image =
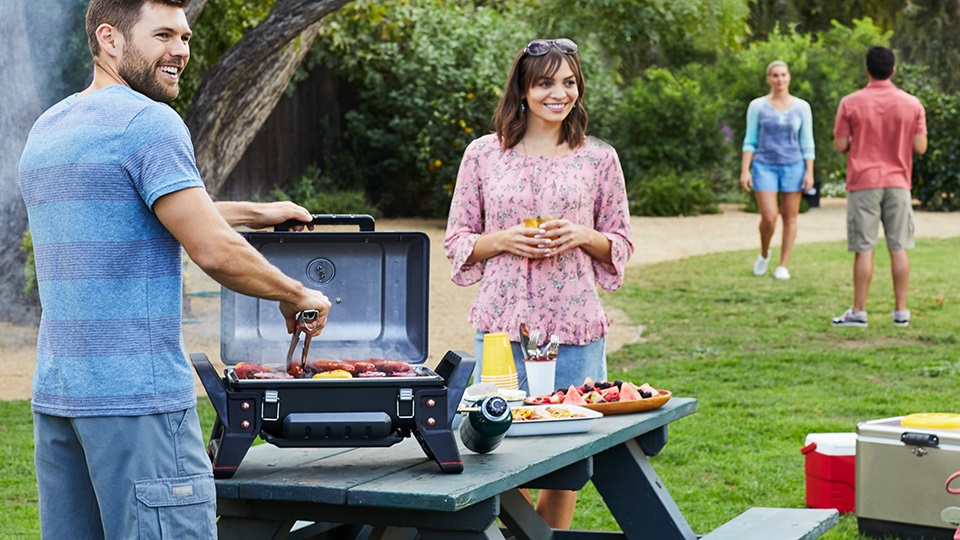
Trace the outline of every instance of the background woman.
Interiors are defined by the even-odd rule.
[[[586,136],[587,113],[583,106],[584,80],[575,43],[569,39],[533,40],[516,56],[494,119],[494,132],[472,142],[464,153],[452,202],[444,245],[452,267],[452,280],[460,286],[481,283],[468,318],[477,331],[475,345],[479,375],[484,332],[506,332],[510,336],[522,389],[527,389],[525,371],[518,342],[520,322],[541,330],[540,346],[554,333],[561,339],[554,385],[559,388],[582,384],[586,376],[599,380],[606,378],[605,337],[610,322],[599,301],[597,286],[613,291],[622,284],[625,265],[633,251],[628,207],[623,172],[614,148],[595,138]],[[541,490],[537,510],[552,528],[569,528],[573,514],[577,492]],[[537,228],[524,226],[524,218],[552,217]]]
[[[778,211],[778,192],[782,200],[781,213],[783,228],[780,261],[773,275],[778,279],[790,279],[787,267],[797,231],[797,217],[802,194],[814,185],[813,164],[815,158],[811,107],[807,102],[789,94],[790,75],[787,64],[777,59],[767,66],[767,81],[771,90],[768,95],[754,99],[748,106],[746,132],[742,149],[741,184],[745,191],[753,189],[761,216],[760,230],[761,251],[753,267],[753,274],[760,277],[766,273],[770,257],[769,251],[771,239],[775,230]]]

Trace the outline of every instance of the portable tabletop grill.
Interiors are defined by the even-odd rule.
[[[429,268],[429,239],[423,232],[374,232],[375,220],[369,215],[314,215],[314,225],[359,225],[359,232],[291,232],[283,225],[274,232],[249,232],[242,235],[273,264],[305,285],[323,291],[333,304],[324,332],[312,340],[308,356],[328,360],[399,359],[413,368],[399,376],[331,379],[309,378],[279,379],[250,379],[239,377],[235,366],[241,362],[277,367],[282,373],[291,340],[276,302],[254,298],[221,289],[221,358],[228,366],[221,378],[204,353],[189,355],[217,414],[208,447],[216,478],[231,478],[257,435],[279,447],[387,447],[414,434],[427,456],[436,461],[443,473],[461,473],[463,468],[452,424],[476,360],[462,351],[448,351],[434,371],[424,366],[427,356]]]

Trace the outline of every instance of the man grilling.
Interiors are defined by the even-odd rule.
[[[43,538],[215,538],[215,487],[197,416],[193,373],[186,359],[181,332],[181,247],[207,273],[224,286],[243,294],[278,301],[289,332],[295,331],[299,311],[318,309],[321,331],[331,304],[325,296],[284,275],[230,227],[238,225],[260,228],[292,219],[309,222],[310,213],[295,204],[214,203],[203,188],[187,127],[167,103],[179,94],[179,79],[189,59],[190,28],[183,10],[190,0],[91,0],[86,17],[86,29],[95,69],[92,85],[46,110],[33,127],[20,160],[20,180],[33,240],[42,310],[32,397],[41,528]]]

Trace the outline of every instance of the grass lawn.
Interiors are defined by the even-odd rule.
[[[895,328],[889,320],[893,305],[888,254],[881,246],[869,304],[869,328],[832,328],[828,321],[852,302],[852,257],[841,243],[799,245],[794,252],[790,282],[752,276],[755,250],[708,255],[631,270],[622,290],[605,296],[607,304],[623,309],[644,328],[643,339],[609,356],[610,376],[672,390],[674,395],[697,397],[700,411],[670,425],[669,444],[651,461],[695,532],[708,532],[752,506],[804,507],[803,441],[808,433],[855,431],[857,422],[919,412],[960,412],[958,340],[956,328],[960,313],[956,295],[947,295],[960,281],[960,266],[955,266],[960,240],[919,240],[910,257],[913,266],[909,306],[913,313],[912,327]],[[28,402],[0,402],[0,451],[5,456],[0,473],[0,538],[37,538],[36,493],[32,460],[32,427]],[[573,527],[584,529],[618,529],[590,484],[581,495]],[[854,516],[843,515],[840,524],[822,537],[829,540],[859,540]],[[214,417],[211,406],[203,401],[200,414],[207,433]]]

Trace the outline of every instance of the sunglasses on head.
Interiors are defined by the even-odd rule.
[[[542,56],[548,53],[551,47],[556,47],[562,54],[574,54],[578,52],[578,47],[575,42],[567,38],[559,38],[549,40],[539,39],[529,42],[525,47],[524,52],[532,56]]]

